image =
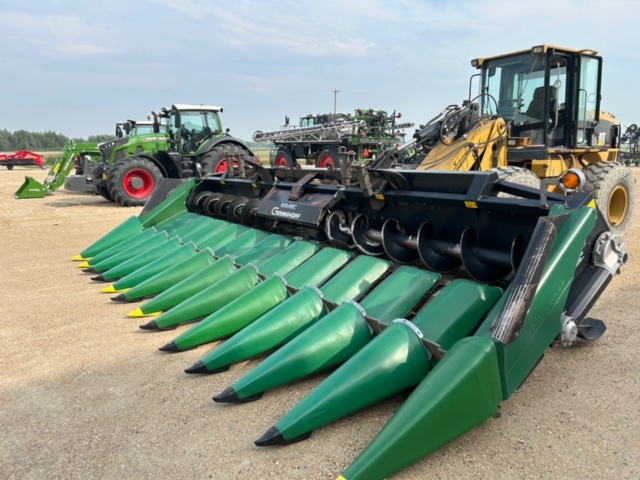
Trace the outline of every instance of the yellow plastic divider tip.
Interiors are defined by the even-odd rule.
[[[346,480],[346,478],[341,475],[335,480]]]
[[[70,259],[73,261],[85,261],[89,259],[83,257],[79,254],[74,256]]]
[[[113,285],[110,285],[101,290],[101,292],[106,293],[116,293],[117,291]]]
[[[142,308],[136,308],[138,309],[132,311],[127,314],[128,317],[142,317],[155,316],[159,316],[164,312],[159,312],[145,313],[140,309]]]
[[[92,266],[86,261],[85,261],[78,265],[78,268],[88,268]]]

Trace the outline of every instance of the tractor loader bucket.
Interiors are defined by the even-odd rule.
[[[41,183],[36,180],[32,177],[26,176],[23,183],[15,193],[14,196],[17,199],[40,198],[44,198],[52,193]]]
[[[49,170],[48,175],[42,183],[39,182],[30,177],[26,177],[25,181],[21,187],[15,192],[14,197],[17,199],[42,198],[48,195],[62,186],[79,158],[85,155],[100,155],[100,150],[97,143],[80,143],[70,140],[65,146],[60,158],[56,160]],[[32,164],[37,165],[44,169],[43,159],[41,155],[32,152],[22,151],[14,155],[27,161],[27,164]]]
[[[606,331],[603,321],[587,317],[590,309],[627,261],[626,244],[611,228],[587,192],[567,196],[500,180],[496,173],[423,171],[380,167],[375,162],[368,166],[355,163],[333,170],[253,167],[250,177],[234,171],[207,176],[187,189],[181,186],[164,201],[109,235],[81,258],[97,257],[94,268],[113,261],[102,275],[179,237],[183,245],[123,276],[112,287],[124,290],[115,300],[132,301],[153,297],[128,315],[156,317],[140,328],[159,331],[200,320],[160,349],[174,353],[226,338],[185,372],[214,374],[255,356],[272,353],[213,399],[220,403],[241,403],[258,399],[265,391],[329,369],[335,370],[255,442],[260,446],[282,445],[306,439],[314,430],[404,391],[414,389],[379,434],[340,476],[341,480],[375,479],[391,476],[497,414],[501,405],[526,381],[550,345],[595,340]],[[197,217],[216,220],[198,228],[191,225]],[[136,254],[128,252],[139,236],[146,235]]]

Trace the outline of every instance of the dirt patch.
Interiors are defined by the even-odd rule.
[[[156,350],[187,328],[166,332],[141,332],[138,321],[125,317],[132,305],[116,304],[69,259],[140,209],[116,207],[99,197],[76,195],[61,191],[45,199],[14,200],[13,195],[26,174],[38,175],[39,170],[0,171],[0,262],[2,287],[0,348],[0,477],[22,479],[61,478],[333,479],[361,452],[406,398],[402,395],[316,431],[308,441],[281,448],[256,448],[253,443],[323,379],[323,375],[266,393],[261,401],[240,405],[217,405],[210,399],[258,364],[258,360],[246,362],[218,375],[190,376],[182,372],[205,354],[208,347],[178,354],[164,354]],[[628,236],[630,262],[590,313],[607,322],[608,332],[596,343],[552,349],[518,393],[503,404],[501,419],[494,419],[394,477],[400,479],[449,478],[467,479],[558,478],[593,479],[640,479],[640,386],[637,380],[640,369],[640,208],[636,208],[635,224]]]

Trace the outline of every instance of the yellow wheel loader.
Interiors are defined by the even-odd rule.
[[[620,125],[614,116],[601,111],[602,59],[594,50],[575,50],[541,44],[530,49],[494,57],[474,59],[471,63],[480,73],[471,77],[470,86],[479,81],[481,90],[475,98],[471,97],[460,106],[451,105],[416,131],[413,141],[401,147],[400,151],[414,149],[418,170],[480,171],[497,170],[500,177],[506,180],[531,186],[539,185],[541,180],[554,185],[549,189],[559,192],[573,193],[577,190],[591,193],[614,231],[622,235],[628,229],[635,203],[636,189],[632,172],[619,161]],[[390,151],[375,164],[383,168],[399,157],[398,152]]]

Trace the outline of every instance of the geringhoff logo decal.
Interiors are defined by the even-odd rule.
[[[271,215],[282,218],[291,219],[299,219],[302,214],[290,211],[285,210],[295,210],[298,206],[295,204],[283,202],[279,206],[273,207],[271,211]]]

